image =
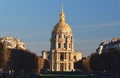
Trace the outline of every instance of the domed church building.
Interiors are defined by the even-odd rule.
[[[82,59],[82,53],[80,51],[74,52],[74,41],[72,33],[72,30],[69,24],[66,23],[65,16],[63,9],[62,7],[62,10],[59,16],[60,16],[59,18],[59,22],[55,25],[52,31],[50,42],[50,51],[42,51],[42,58],[46,60],[46,59],[48,60],[50,65],[50,69],[48,70],[53,71],[72,71],[76,70],[74,68],[74,63]]]
[[[62,7],[62,10],[59,16],[60,16],[59,18],[59,22],[55,25],[52,31],[51,39],[50,40],[50,46],[51,44],[50,49],[50,70],[53,71],[73,71],[74,69],[74,64],[75,60],[80,60],[82,57],[81,53],[79,53],[76,55],[74,51],[74,41],[71,28],[69,24],[66,23],[65,16],[63,9]],[[75,55],[77,56],[74,56]]]

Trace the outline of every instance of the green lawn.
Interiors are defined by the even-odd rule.
[[[91,77],[85,76],[39,76],[36,78],[89,78]]]
[[[68,77],[61,76],[55,77],[57,76],[53,76],[47,77],[49,76],[44,77],[46,76],[42,76],[38,78],[90,78],[88,77],[74,77],[66,76]]]

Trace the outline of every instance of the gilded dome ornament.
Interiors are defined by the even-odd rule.
[[[58,15],[60,16],[59,19],[59,23],[57,23],[53,29],[53,33],[65,32],[69,33],[73,32],[72,31],[70,27],[71,26],[67,24],[65,20],[65,15],[63,10],[63,6],[62,9],[62,10],[60,14]]]

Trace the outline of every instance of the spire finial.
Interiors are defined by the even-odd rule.
[[[64,8],[62,3],[62,14],[64,12]]]
[[[60,17],[59,22],[63,22],[64,21],[65,23],[65,16],[63,7],[63,3],[62,6],[62,10],[60,14]]]

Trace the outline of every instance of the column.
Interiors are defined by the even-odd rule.
[[[68,61],[66,64],[66,71],[68,71]]]
[[[64,58],[63,56],[64,59],[62,60],[65,61],[65,53],[63,53]]]
[[[57,62],[58,60],[58,52],[57,54]]]
[[[58,71],[60,71],[60,63],[58,63]]]
[[[60,53],[58,51],[58,61],[60,61]]]
[[[56,71],[58,71],[58,62],[56,65]]]
[[[65,70],[65,62],[64,64],[64,72]]]
[[[57,50],[58,48],[58,42],[55,43],[57,45],[55,46]],[[58,39],[56,40],[58,41]]]
[[[68,51],[66,54],[66,60],[68,61],[69,60],[68,55],[69,57]]]
[[[65,61],[66,59],[66,51],[65,53]]]

